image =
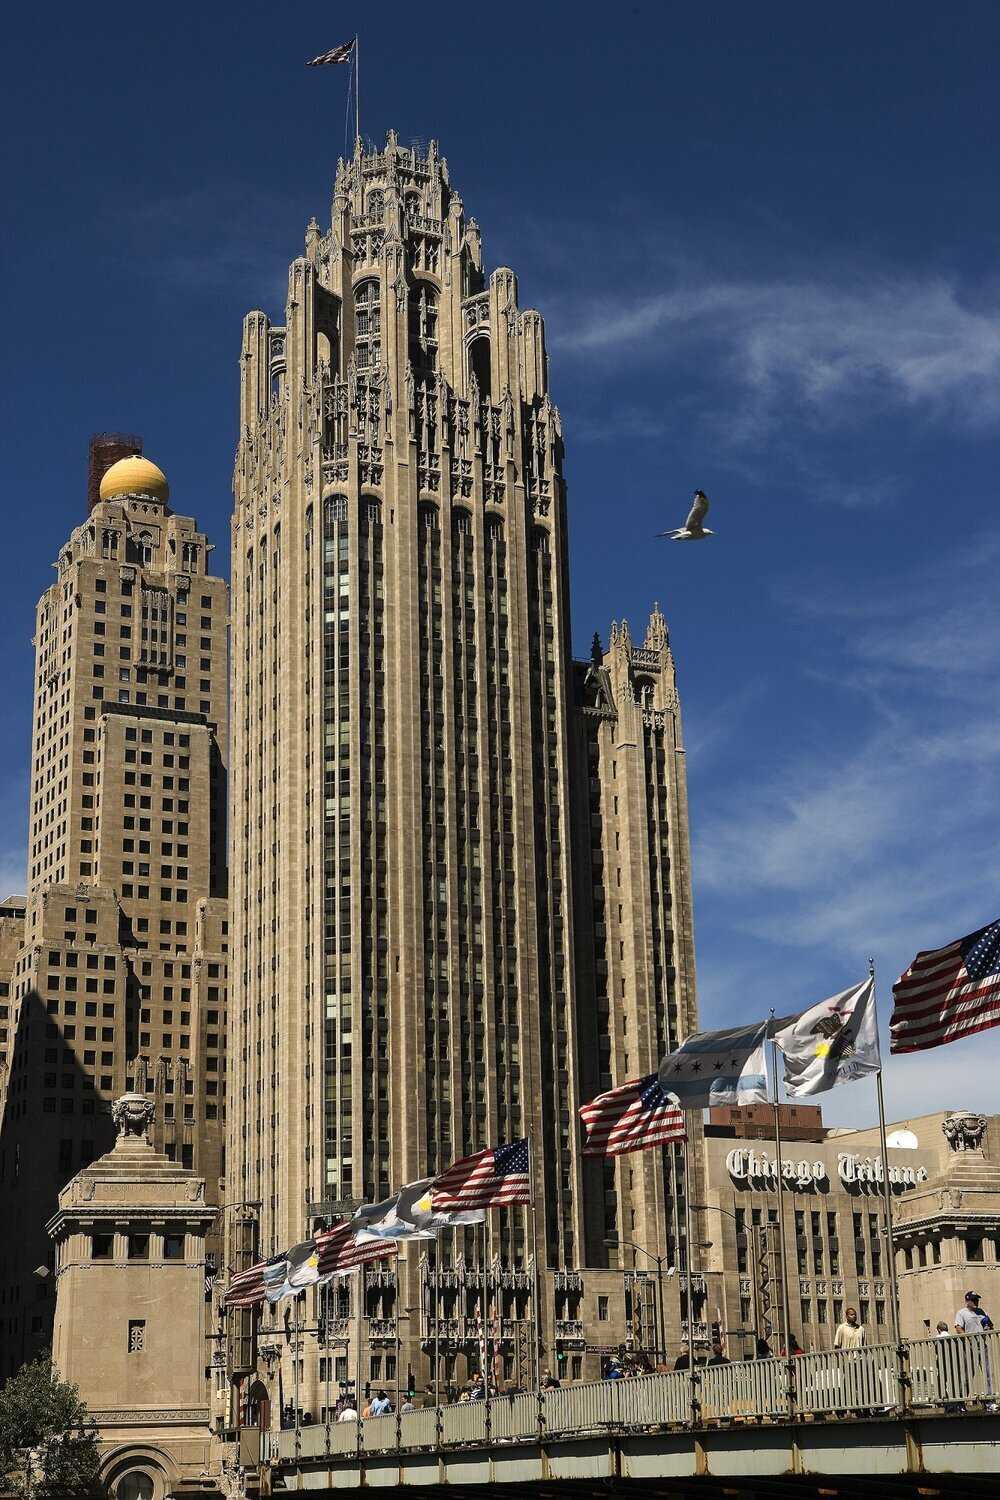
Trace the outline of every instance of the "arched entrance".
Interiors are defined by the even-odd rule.
[[[119,1449],[108,1456],[102,1465],[102,1479],[105,1492],[112,1500],[166,1500],[180,1479],[172,1458],[163,1450],[140,1445],[123,1450]]]
[[[271,1404],[270,1395],[266,1387],[258,1380],[251,1385],[247,1393],[245,1424],[266,1432],[270,1427]]]

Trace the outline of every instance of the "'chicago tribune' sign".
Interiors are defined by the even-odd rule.
[[[776,1160],[763,1152],[745,1148],[735,1148],[726,1155],[726,1168],[736,1186],[747,1190],[776,1188]],[[881,1157],[870,1158],[848,1153],[838,1153],[837,1175],[842,1188],[855,1193],[874,1193],[883,1191],[884,1165]],[[830,1186],[828,1167],[824,1161],[782,1158],[782,1175],[784,1188],[794,1192],[827,1192]],[[894,1191],[906,1191],[927,1180],[928,1174],[923,1166],[889,1166],[889,1183]]]

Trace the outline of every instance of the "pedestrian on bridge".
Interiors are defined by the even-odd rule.
[[[863,1326],[859,1324],[857,1310],[853,1307],[848,1307],[845,1311],[845,1320],[839,1324],[835,1332],[834,1349],[856,1350],[864,1347],[866,1340],[866,1332]]]
[[[964,1305],[956,1314],[955,1325],[957,1331],[964,1334],[987,1332],[993,1329],[992,1321],[987,1313],[980,1306],[980,1294],[970,1291],[965,1294]]]

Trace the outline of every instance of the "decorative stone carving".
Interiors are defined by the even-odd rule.
[[[959,1152],[974,1150],[981,1150],[987,1122],[984,1115],[968,1111],[957,1111],[948,1115],[942,1123],[942,1130],[952,1151]]]
[[[155,1105],[140,1093],[125,1093],[112,1103],[111,1110],[112,1118],[118,1130],[119,1139],[135,1138],[140,1139],[148,1139],[147,1132],[155,1113]]]
[[[223,1457],[218,1478],[218,1487],[225,1500],[243,1500],[247,1495],[246,1472],[240,1465],[235,1451],[230,1451]]]

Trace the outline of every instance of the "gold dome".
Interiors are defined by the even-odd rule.
[[[165,505],[169,496],[169,485],[163,472],[153,463],[139,454],[119,460],[108,469],[101,479],[99,493],[102,501],[136,493]]]

